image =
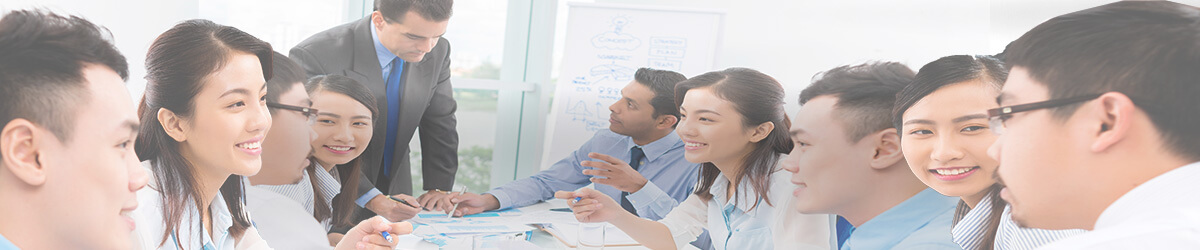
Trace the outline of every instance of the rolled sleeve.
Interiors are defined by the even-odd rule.
[[[365,205],[372,199],[377,196],[382,194],[382,192],[377,189],[373,188],[365,194],[356,199],[355,203],[360,207],[366,208],[365,207]]]
[[[667,227],[672,236],[677,249],[682,249],[704,232],[708,224],[707,219],[708,202],[704,201],[700,198],[696,196],[691,196],[669,213],[661,220],[658,221]]]
[[[636,192],[628,194],[626,197],[630,202],[641,217],[653,220],[657,220],[661,219],[679,204],[677,201],[652,182],[648,181],[641,189]]]

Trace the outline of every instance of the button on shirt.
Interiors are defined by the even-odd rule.
[[[993,249],[1001,250],[1014,249],[1033,249],[1051,242],[1086,232],[1085,230],[1049,230],[1019,227],[1011,217],[1010,206],[1005,206],[997,228]],[[978,250],[985,249],[982,243],[987,229],[991,226],[988,221],[992,214],[992,200],[995,193],[991,191],[952,228],[954,241],[965,250]]]
[[[526,206],[553,197],[554,192],[562,190],[574,190],[589,185],[591,176],[583,174],[584,166],[580,165],[581,161],[599,161],[588,157],[591,152],[605,154],[627,162],[630,157],[630,148],[636,146],[631,137],[618,134],[606,129],[599,131],[588,141],[570,155],[531,177],[517,180],[488,192],[497,198],[501,209],[505,208]],[[641,217],[654,220],[660,219],[675,207],[691,193],[697,179],[699,164],[687,162],[683,155],[683,144],[676,133],[672,132],[662,138],[642,146],[645,156],[644,162],[637,171],[649,181],[638,191],[626,196]],[[595,189],[617,200],[621,198],[621,190],[608,185],[596,184]]]
[[[738,184],[738,194],[742,196],[735,202],[727,196],[727,188],[729,181],[723,174],[719,174],[710,190],[713,199],[706,201],[697,196],[691,196],[659,221],[668,228],[678,249],[682,248],[707,229],[714,249],[722,250],[763,249],[833,249],[835,239],[832,235],[834,217],[826,214],[802,214],[794,211],[791,192],[795,187],[788,180],[791,174],[780,169],[770,175],[769,189],[770,205],[762,200],[756,207],[752,183],[745,181]]]
[[[1158,176],[1134,188],[1107,207],[1097,219],[1093,231],[1045,245],[1043,249],[1200,249],[1200,190],[1200,162],[1183,166]]]
[[[962,249],[952,240],[951,227],[954,211],[959,198],[943,196],[932,189],[927,188],[910,198],[858,226],[845,243],[842,250],[860,249]]]

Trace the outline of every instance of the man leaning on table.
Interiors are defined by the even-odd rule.
[[[699,165],[687,162],[683,156],[683,143],[674,131],[680,115],[674,104],[674,86],[686,78],[681,74],[670,71],[641,68],[635,74],[634,80],[621,90],[621,99],[608,108],[611,112],[609,129],[596,132],[593,137],[570,155],[531,177],[517,180],[482,194],[442,195],[436,210],[447,211],[457,203],[456,215],[473,214],[489,210],[526,206],[552,197],[555,191],[576,189],[595,183],[595,188],[621,202],[623,208],[641,217],[654,220],[660,219],[686,198],[691,193],[697,179]],[[708,239],[703,237],[702,241],[707,245]]]

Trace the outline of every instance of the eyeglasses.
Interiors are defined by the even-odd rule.
[[[269,102],[267,104],[268,107],[273,108],[289,110],[300,112],[307,118],[306,123],[310,126],[314,125],[318,114],[318,110],[312,108],[295,106]]]
[[[1091,94],[1087,95],[1059,99],[1055,99],[1039,102],[1016,105],[990,109],[987,111],[989,124],[989,128],[995,135],[999,135],[1003,134],[1005,126],[1004,122],[1011,118],[1013,113],[1032,111],[1042,109],[1058,107],[1080,102],[1087,101],[1097,98],[1103,94]]]

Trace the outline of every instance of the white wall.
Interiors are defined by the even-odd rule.
[[[146,53],[151,42],[160,34],[181,21],[198,17],[198,0],[172,0],[168,1],[146,0],[98,1],[74,0],[5,0],[0,5],[0,13],[6,13],[12,10],[23,9],[41,8],[60,14],[67,14],[81,16],[99,25],[107,27],[112,33],[117,47],[126,58],[129,64],[130,75],[127,87],[137,103],[146,84],[144,62]]]
[[[1061,1],[1029,0],[913,0],[905,1],[859,0],[826,1],[810,0],[739,0],[595,0],[604,3],[619,3],[716,9],[727,11],[725,33],[716,63],[718,68],[745,67],[757,69],[778,79],[786,88],[789,114],[793,114],[798,110],[797,99],[800,91],[809,84],[814,74],[840,65],[861,63],[874,60],[904,62],[915,71],[928,62],[944,56],[959,54],[993,54],[1001,52],[1007,44],[1046,19],[1110,2],[1114,0],[1083,0]],[[1200,0],[1179,1],[1195,6]]]

